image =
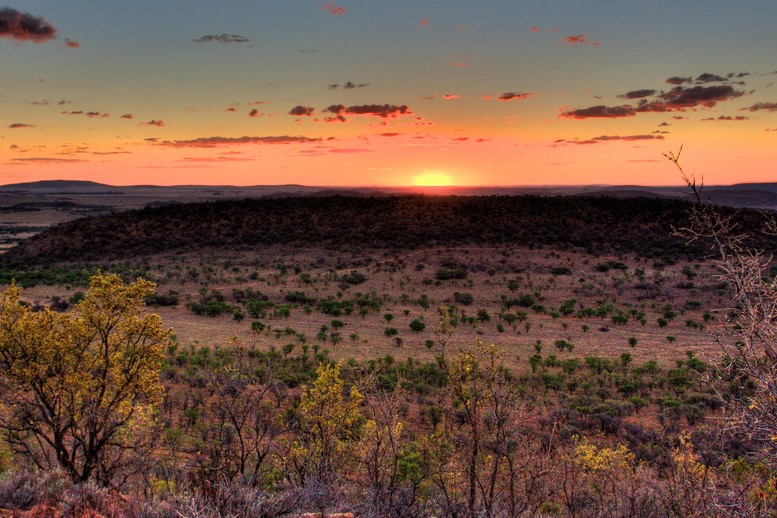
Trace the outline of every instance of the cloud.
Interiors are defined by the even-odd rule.
[[[563,40],[565,44],[570,45],[575,45],[590,44],[597,47],[601,45],[599,41],[589,42],[589,36],[586,34],[580,34],[576,35],[572,35],[566,36]]]
[[[611,118],[630,117],[636,115],[634,108],[628,105],[618,106],[612,106],[599,105],[563,112],[560,117],[577,119],[596,118]]]
[[[119,117],[122,119],[130,119],[128,120],[134,119],[134,115],[129,113],[125,114],[123,114]]]
[[[459,99],[462,97],[460,95],[454,94],[446,94],[442,96],[442,99],[447,100],[454,100]]]
[[[400,106],[388,104],[382,104],[356,105],[347,107],[342,104],[328,106],[324,111],[342,117],[345,115],[354,115],[375,116],[383,118],[390,118],[397,117],[401,115],[411,115],[412,111],[405,105]]]
[[[506,92],[499,95],[498,98],[499,101],[503,102],[515,100],[524,100],[534,95],[533,93],[525,92]]]
[[[198,43],[214,42],[219,43],[243,43],[250,42],[250,39],[244,36],[236,34],[229,34],[223,33],[221,34],[205,35],[201,37],[194,39],[193,42]]]
[[[423,19],[420,21],[420,25],[426,27],[427,27],[430,25],[430,21],[427,19]]]
[[[692,78],[690,77],[686,77],[674,76],[666,79],[666,83],[676,85],[681,85],[683,84],[692,82]]]
[[[395,137],[400,135],[400,133],[396,132],[383,132],[385,133],[380,133],[379,136],[386,137]]]
[[[664,140],[663,135],[633,135],[619,136],[604,135],[585,140],[573,140],[559,139],[553,142],[556,143],[584,145],[596,144],[604,142],[617,141],[632,141],[655,140]]]
[[[638,90],[634,90],[618,96],[618,97],[628,99],[635,99],[647,97],[654,95],[657,91],[654,89],[642,89]]]
[[[532,32],[540,32],[541,30],[541,28],[537,26],[533,26],[528,29]]]
[[[165,127],[166,123],[162,120],[151,120],[147,121],[141,122],[137,125],[143,126],[164,127]]]
[[[180,148],[212,148],[233,145],[264,144],[280,144],[303,143],[311,143],[320,142],[321,138],[311,138],[300,136],[253,136],[231,137],[214,136],[212,137],[204,137],[186,140],[160,141],[156,139],[146,139],[147,141],[154,142],[162,146]]]
[[[347,9],[341,6],[336,5],[332,2],[328,2],[323,6],[333,15],[344,15],[347,13]]]
[[[658,97],[664,104],[674,109],[691,108],[697,106],[701,106],[709,108],[715,106],[717,102],[732,99],[741,96],[745,92],[738,91],[729,85],[718,85],[714,86],[700,86],[688,87],[677,86],[668,92],[659,94]]]
[[[31,41],[35,43],[40,43],[56,38],[57,29],[43,18],[19,11],[9,7],[0,8],[0,37],[4,37],[19,41]]]
[[[249,117],[256,118],[256,117],[260,117],[264,115],[261,111],[255,108],[253,109],[251,109],[249,113]]]
[[[773,102],[760,102],[752,105],[742,109],[753,112],[758,111],[777,111],[777,103]]]
[[[353,89],[362,88],[370,86],[370,83],[354,83],[350,81],[347,81],[341,85],[338,83],[328,85],[328,88],[332,90],[340,88],[347,89]]]
[[[23,123],[13,123],[8,126],[11,129],[15,129],[32,128],[36,127],[35,125]]]
[[[311,116],[315,110],[313,107],[307,107],[299,105],[293,108],[289,111],[289,115],[298,116]]]
[[[589,118],[612,118],[631,117],[639,113],[647,113],[651,112],[658,113],[678,111],[683,111],[697,107],[712,108],[719,102],[735,98],[744,95],[744,92],[736,90],[730,85],[697,86],[687,87],[679,85],[666,92],[662,91],[652,99],[643,98],[635,105],[610,106],[600,105],[562,112],[560,116],[564,118],[584,119]]]
[[[60,113],[67,115],[83,115],[90,118],[106,118],[110,117],[110,113],[104,113],[95,111],[91,111],[85,112],[81,110],[77,110],[73,111],[63,111]]]
[[[66,38],[64,41],[66,46],[70,48],[80,48],[80,43],[77,41]]]
[[[740,121],[749,120],[749,117],[745,116],[720,116],[716,118],[705,118],[701,120],[703,121]]]
[[[89,160],[77,159],[56,158],[46,157],[30,157],[26,158],[17,158],[9,160],[11,163],[20,164],[39,164],[62,163],[87,163]]]

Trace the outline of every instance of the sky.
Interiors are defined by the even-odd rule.
[[[95,181],[115,185],[253,185],[390,186],[431,185],[502,186],[575,184],[672,185],[681,183],[679,173],[662,154],[682,150],[681,165],[708,185],[777,181],[777,3],[773,0],[536,1],[344,0],[333,2],[314,0],[135,0],[126,3],[95,0],[26,0],[0,6],[0,184],[54,179]]]

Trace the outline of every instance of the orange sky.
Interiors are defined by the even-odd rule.
[[[290,1],[271,4],[229,1],[217,5],[200,0],[103,5],[45,0],[0,9],[0,184],[47,179],[90,180],[111,184],[297,184],[339,186],[401,186],[436,181],[461,185],[627,184],[678,185],[678,173],[661,155],[683,146],[683,166],[710,184],[773,181],[777,135],[776,52],[772,21],[777,19],[777,3],[707,2],[703,13],[696,5],[671,3],[672,17],[662,16],[660,6],[598,0],[574,5],[494,1],[487,10],[470,3],[398,1],[390,5]]]

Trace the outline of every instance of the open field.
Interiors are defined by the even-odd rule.
[[[142,260],[143,275],[157,283],[157,294],[177,293],[178,305],[153,308],[175,332],[180,343],[210,346],[229,343],[233,336],[246,344],[280,348],[286,344],[316,344],[329,349],[335,358],[367,359],[388,354],[401,358],[412,356],[427,361],[437,353],[423,345],[433,339],[440,306],[456,306],[462,321],[451,343],[453,350],[480,340],[505,348],[509,365],[526,367],[539,339],[543,351],[561,356],[618,356],[626,351],[638,361],[656,359],[667,365],[690,349],[701,353],[714,353],[705,325],[713,325],[727,303],[727,289],[714,279],[711,264],[685,260],[671,265],[634,256],[594,256],[579,252],[561,252],[513,247],[438,247],[401,253],[377,250],[364,253],[338,252],[322,248],[271,246],[252,252],[205,251],[201,253],[150,256]],[[82,287],[47,286],[29,289],[24,296],[32,302],[50,303],[52,295],[67,299]],[[220,300],[230,307],[218,316],[195,315],[189,305]],[[346,301],[365,298],[376,302],[362,314],[358,303],[340,310],[327,310],[320,301]],[[250,301],[259,293],[268,298],[267,308],[251,316]],[[439,280],[439,272],[453,268],[466,272],[464,279]],[[561,339],[574,345],[573,351],[559,350],[553,344]],[[417,319],[425,324],[424,331],[412,332],[409,323]],[[332,338],[331,320],[339,320],[344,324]],[[262,332],[252,331],[251,324],[257,320],[266,325]],[[663,327],[656,320],[674,314]],[[386,336],[386,328],[396,328],[397,336]],[[323,325],[331,329],[317,339]],[[310,300],[296,303],[295,294]],[[629,338],[637,338],[637,345],[629,346]],[[234,313],[242,314],[243,320],[235,321]]]

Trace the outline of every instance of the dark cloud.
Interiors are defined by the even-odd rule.
[[[744,95],[744,92],[736,90],[730,85],[697,86],[687,87],[679,85],[666,92],[660,92],[652,99],[643,98],[635,105],[608,106],[600,105],[563,112],[560,117],[581,119],[590,118],[613,118],[630,117],[639,113],[684,111],[698,107],[709,108],[713,107],[719,102],[735,98]]]
[[[134,116],[135,115],[127,113],[129,114],[124,114],[119,117],[122,119],[128,119],[130,120],[134,118]]]
[[[161,127],[165,127],[166,123],[162,120],[151,120],[147,121],[141,122],[137,125],[144,126]]]
[[[13,129],[34,128],[35,126],[31,124],[21,123],[13,123],[8,126],[11,129]]]
[[[350,81],[346,81],[346,82],[342,84],[336,83],[328,85],[329,89],[333,90],[341,88],[344,89],[353,89],[362,88],[370,86],[370,83],[354,83]]]
[[[752,112],[759,111],[777,111],[777,103],[771,102],[760,102],[743,109]]]
[[[525,92],[505,92],[498,96],[498,100],[503,102],[515,100],[524,100],[533,95],[533,93]]]
[[[707,73],[703,73],[696,78],[695,82],[698,84],[713,82],[725,82],[726,79],[716,74]]]
[[[557,143],[583,145],[598,144],[598,143],[614,141],[632,141],[655,140],[664,140],[663,135],[633,135],[619,136],[604,135],[585,140],[571,140],[561,139],[554,141]]]
[[[327,2],[324,6],[331,14],[336,15],[343,15],[347,13],[347,9],[341,6],[337,6],[332,2]]]
[[[298,116],[311,116],[315,110],[313,107],[309,107],[298,105],[293,108],[289,111],[289,115]]]
[[[562,113],[561,117],[578,119],[595,118],[611,118],[630,117],[636,115],[634,108],[628,105],[618,106],[612,106],[598,105],[595,106],[568,111]]]
[[[652,96],[656,93],[656,89],[641,89],[637,90],[634,90],[618,96],[618,97],[628,99],[636,99],[648,97]]]
[[[211,137],[205,137],[186,140],[160,141],[153,138],[145,140],[167,147],[188,148],[209,148],[232,145],[261,144],[279,144],[302,143],[311,143],[320,142],[321,138],[311,138],[300,136],[256,136],[228,137],[215,136]]]
[[[35,43],[39,43],[56,38],[57,29],[43,18],[39,17],[7,7],[5,7],[0,10],[0,37],[4,37],[20,41],[31,41]]]
[[[691,108],[696,106],[713,107],[717,102],[732,99],[741,96],[744,92],[735,90],[731,85],[718,85],[714,86],[697,86],[686,88],[679,85],[668,92],[659,94],[658,98],[668,106],[674,109]]]
[[[264,115],[261,111],[255,108],[253,109],[251,109],[249,113],[249,117],[256,118],[256,117],[260,117]]]
[[[67,115],[83,115],[90,118],[106,118],[110,117],[110,113],[104,113],[95,111],[91,111],[85,112],[81,110],[76,110],[72,111],[63,111],[60,113]]]
[[[692,78],[690,77],[684,77],[674,76],[666,79],[666,83],[676,85],[681,85],[683,84],[692,82]]]
[[[383,118],[396,117],[402,115],[409,115],[413,112],[405,105],[400,106],[387,104],[381,104],[357,105],[346,107],[341,104],[336,105],[331,105],[324,110],[325,112],[332,113],[338,116],[349,115],[356,115],[377,116]]]
[[[745,116],[720,116],[716,118],[707,118],[701,120],[703,121],[741,121],[748,120],[749,118]]]
[[[198,43],[210,42],[223,43],[245,43],[251,41],[246,37],[241,35],[235,34],[224,34],[212,35],[205,35],[199,38],[194,39],[193,42]]]

